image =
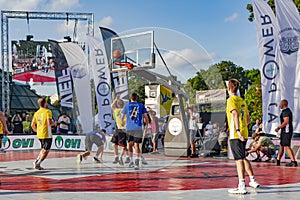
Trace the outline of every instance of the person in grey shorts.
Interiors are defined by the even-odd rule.
[[[94,162],[99,163],[103,162],[101,161],[103,160],[99,159],[99,155],[103,153],[105,140],[104,142],[100,135],[101,133],[102,132],[105,136],[106,132],[103,128],[100,133],[100,131],[97,130],[86,133],[85,144],[86,150],[84,153],[80,154],[77,155],[77,163],[79,164],[81,163],[83,159],[87,159],[87,158],[91,153],[93,144],[95,144],[98,148],[96,154],[93,158]]]

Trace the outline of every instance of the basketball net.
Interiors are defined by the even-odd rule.
[[[114,62],[115,66],[116,65],[127,67],[128,70],[132,70],[134,67],[134,65],[132,63],[128,62]]]

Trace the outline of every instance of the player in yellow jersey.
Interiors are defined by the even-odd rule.
[[[37,133],[37,137],[40,141],[41,145],[41,150],[37,158],[34,162],[34,168],[40,170],[42,170],[41,164],[46,158],[49,153],[52,143],[52,133],[51,126],[54,126],[55,124],[52,120],[52,114],[51,110],[47,109],[47,103],[45,99],[44,98],[40,98],[39,100],[38,98],[39,111],[35,112],[31,125],[32,129]]]
[[[2,111],[0,111],[0,152],[5,152],[3,148],[2,147],[2,139],[4,136],[5,135],[9,134],[8,133],[8,130],[6,122],[6,119]]]
[[[6,123],[6,119],[2,111],[0,111],[0,148],[1,152],[5,152],[2,148],[2,140],[3,136],[8,134],[7,124]],[[1,181],[0,183],[1,185]]]
[[[248,138],[248,129],[247,127],[250,121],[250,117],[247,106],[244,100],[240,97],[237,94],[239,87],[239,81],[235,79],[231,79],[228,83],[228,92],[230,97],[227,101],[226,109],[226,113],[228,122],[229,132],[229,140],[232,153],[236,164],[239,181],[238,188],[228,190],[229,193],[236,194],[246,194],[247,192],[245,185],[245,171],[247,172],[250,178],[249,185],[254,188],[258,188],[260,186],[257,182],[254,177],[253,171],[250,162],[246,158],[246,142]]]
[[[129,155],[127,147],[127,138],[125,130],[127,128],[122,126],[121,113],[124,105],[124,101],[121,99],[119,94],[117,94],[115,99],[111,105],[111,106],[113,113],[114,119],[116,123],[116,128],[115,132],[112,137],[111,141],[114,145],[114,152],[115,158],[113,162],[113,164],[119,163],[120,165],[124,165],[123,158],[122,158],[125,152],[126,154],[126,158],[125,163],[129,163],[130,161]],[[122,146],[122,150],[119,157],[118,150],[118,146]]]

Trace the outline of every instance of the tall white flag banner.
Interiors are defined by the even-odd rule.
[[[80,123],[82,127],[84,133],[86,133],[93,130],[93,113],[91,88],[90,81],[90,77],[88,65],[87,58],[82,48],[78,44],[74,43],[58,43],[64,53],[69,66],[69,67],[73,81],[74,89],[77,101],[80,118]]]
[[[300,132],[300,97],[300,73],[299,50],[300,28],[300,21],[299,12],[297,8],[292,0],[275,0],[276,16],[279,28],[277,54],[276,54],[278,63],[280,68],[280,77],[281,99],[287,99],[289,103],[289,106],[293,113],[293,122],[294,132]]]
[[[274,133],[275,128],[279,126],[278,121],[280,113],[280,109],[279,105],[280,99],[280,90],[279,86],[280,74],[280,70],[275,58],[278,31],[278,27],[276,19],[274,13],[269,5],[263,0],[253,0],[253,10],[256,24],[258,45],[260,62],[261,81],[262,87],[262,110],[263,116],[262,120],[263,126],[263,131],[267,133]]]
[[[106,132],[110,134],[113,133],[113,127],[112,114],[111,105],[112,101],[111,94],[111,79],[109,63],[108,57],[105,48],[104,43],[91,36],[87,36],[87,40],[90,54],[90,61],[92,69],[95,87],[97,104],[98,106],[98,120],[100,127],[106,130]]]

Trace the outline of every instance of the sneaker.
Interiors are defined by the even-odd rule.
[[[147,160],[146,162],[145,158],[142,158],[142,164],[144,165],[148,165]]]
[[[130,158],[128,157],[126,157],[125,163],[128,164],[126,163],[130,163]]]
[[[237,188],[230,189],[229,188],[228,193],[233,194],[244,194],[242,195],[247,194],[247,191],[245,187],[239,187]]]
[[[43,168],[38,164],[36,164],[35,167],[35,169],[39,170],[43,170],[45,168]]]
[[[266,157],[265,162],[267,162],[271,161],[271,157]]]
[[[276,159],[276,165],[279,166],[280,166],[280,160]]]
[[[261,162],[262,161],[261,158],[257,158],[253,160],[251,161],[253,162]]]
[[[135,166],[134,162],[130,162],[128,167],[131,168],[133,168]]]
[[[113,160],[113,164],[115,164],[119,163],[119,157],[115,157],[114,162]]]
[[[35,169],[37,164],[37,160],[36,159],[33,163],[33,168]]]
[[[135,162],[135,169],[138,170],[139,168],[139,164],[140,160],[138,159],[136,159]]]
[[[192,154],[191,153],[190,158],[198,158],[198,154]]]
[[[122,157],[120,157],[119,159],[119,163],[122,167],[124,164]]]
[[[299,166],[298,165],[296,161],[291,161],[291,162],[286,164],[286,166],[295,167]]]
[[[250,181],[249,184],[250,187],[255,188],[259,188],[260,186],[260,184],[256,181]]]
[[[83,156],[80,154],[78,154],[77,157],[77,163],[80,164],[82,162]]]
[[[101,163],[101,162],[97,157],[93,157],[94,162],[97,163]]]

